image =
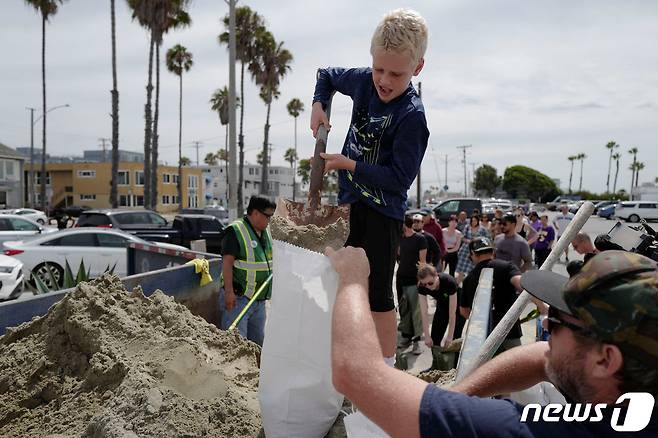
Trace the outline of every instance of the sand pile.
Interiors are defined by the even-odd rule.
[[[50,309],[47,315],[13,329],[0,339],[0,437],[46,436],[129,437],[258,437],[261,425],[257,395],[259,347],[235,335],[223,332],[190,313],[186,308],[158,291],[147,299],[140,291],[126,293],[117,277],[106,276],[82,285]]]
[[[274,239],[282,241],[323,254],[327,246],[338,249],[343,247],[349,234],[349,224],[347,220],[340,218],[335,222],[328,225],[320,227],[312,224],[306,225],[297,225],[285,217],[274,215],[270,221],[269,225],[271,234]]]

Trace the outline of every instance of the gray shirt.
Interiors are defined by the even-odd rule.
[[[522,269],[523,263],[524,261],[529,264],[532,260],[528,242],[522,237],[515,233],[513,237],[508,237],[502,233],[495,238],[496,258],[498,259],[508,261],[512,263],[520,269]],[[530,266],[528,265],[526,269]]]

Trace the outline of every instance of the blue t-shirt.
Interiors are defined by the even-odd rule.
[[[407,192],[417,175],[427,144],[429,135],[423,106],[418,94],[411,84],[402,95],[387,103],[380,100],[375,89],[370,68],[327,68],[318,70],[314,99],[325,106],[335,91],[351,97],[353,101],[351,122],[341,154],[356,161],[355,172],[339,171],[339,203],[363,202],[385,216],[402,221],[407,207]]]
[[[604,412],[604,419],[598,422],[566,422],[562,420],[555,422],[547,422],[540,419],[536,422],[529,421],[525,422],[520,421],[523,409],[522,405],[507,399],[493,399],[472,397],[456,392],[444,390],[431,384],[426,387],[421,402],[419,420],[421,438],[454,436],[462,438],[473,437],[510,437],[537,438],[542,437],[551,438],[594,437],[598,438],[609,437],[658,437],[658,417],[655,408],[650,422],[646,428],[639,432],[617,432],[612,429],[610,419],[611,412]]]

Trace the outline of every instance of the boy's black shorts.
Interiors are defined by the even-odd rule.
[[[361,202],[355,202],[350,209],[350,233],[345,246],[361,247],[365,250],[370,264],[369,291],[369,299],[371,310],[375,312],[387,312],[395,309],[393,294],[393,279],[398,247],[402,230],[402,222],[383,215]]]

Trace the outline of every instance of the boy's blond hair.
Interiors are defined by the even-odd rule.
[[[409,9],[397,9],[386,14],[375,30],[371,42],[370,52],[373,56],[376,48],[381,48],[387,51],[393,51],[399,53],[404,52],[408,52],[413,63],[418,63],[425,53],[427,47],[428,35],[428,30],[426,21],[420,14],[413,10]]]

